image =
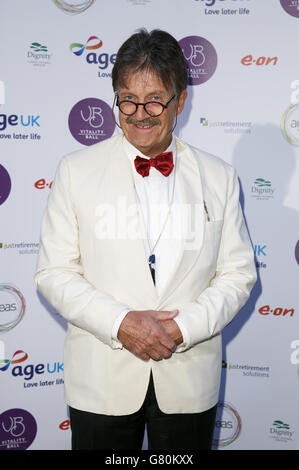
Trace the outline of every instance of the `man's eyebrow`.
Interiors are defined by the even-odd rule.
[[[145,97],[146,98],[156,95],[158,95],[162,97],[167,95],[167,92],[157,89],[159,90],[154,90],[147,94]],[[131,92],[129,88],[124,88],[119,92],[119,96],[121,94],[126,94],[131,95],[135,97],[137,97],[137,95],[133,92]]]

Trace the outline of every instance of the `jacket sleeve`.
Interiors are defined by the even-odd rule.
[[[197,344],[207,340],[216,335],[230,322],[246,302],[253,286],[256,281],[256,271],[253,251],[239,202],[239,185],[238,178],[234,169],[229,166],[229,175],[221,238],[215,274],[209,283],[196,300],[188,304],[180,312],[177,318],[183,322],[186,331],[185,346],[179,350],[182,352]]]
[[[72,201],[68,157],[64,157],[58,166],[49,196],[47,207],[42,220],[40,243],[40,250],[37,264],[37,268],[34,278],[37,288],[53,307],[70,323],[92,334],[105,343],[112,347],[118,347],[112,339],[112,327],[119,314],[129,307],[119,302],[111,296],[95,287],[84,278],[80,256],[79,239],[79,230],[76,215]]]

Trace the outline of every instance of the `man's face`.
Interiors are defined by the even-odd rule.
[[[183,110],[187,92],[183,91],[180,97],[172,100],[167,109],[164,109],[163,113],[157,117],[152,117],[147,114],[142,106],[139,106],[136,112],[133,116],[127,116],[119,112],[120,125],[128,141],[146,156],[154,157],[167,149],[171,142],[172,138],[172,129],[175,121],[175,117]],[[154,72],[148,71],[133,71],[128,73],[123,87],[118,90],[119,101],[128,100],[138,103],[145,103],[151,101],[157,101],[166,104],[172,97],[176,93],[172,90],[167,90],[160,79]]]

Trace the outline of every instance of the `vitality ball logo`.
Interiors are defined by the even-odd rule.
[[[11,189],[11,180],[8,172],[5,167],[0,164],[0,205],[4,203],[8,197],[10,193]]]
[[[295,258],[297,262],[298,266],[299,264],[299,239],[298,241],[295,248]]]
[[[299,0],[280,0],[281,5],[284,10],[290,15],[298,18],[299,16]]]
[[[207,39],[197,36],[189,36],[180,40],[179,43],[186,59],[189,81],[189,85],[199,85],[209,80],[215,72],[217,65],[217,54],[213,45]]]
[[[36,437],[37,429],[37,424],[35,419],[32,414],[25,410],[16,408],[17,409],[11,409],[4,412],[0,415],[0,446],[1,450],[26,450],[32,443]]]
[[[69,117],[69,128],[72,135],[79,143],[89,146],[111,137],[113,135],[115,128],[115,124],[112,118],[112,110],[107,103],[97,98],[87,98],[76,103],[70,112]]]

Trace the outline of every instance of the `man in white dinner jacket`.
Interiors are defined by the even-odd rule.
[[[70,408],[73,449],[141,449],[146,424],[149,449],[211,449],[221,374],[221,332],[245,303],[256,280],[256,274],[253,252],[240,208],[238,179],[234,169],[218,158],[191,147],[172,135],[177,117],[183,109],[187,93],[187,73],[185,59],[177,41],[166,32],[141,30],[126,41],[118,52],[112,75],[116,106],[119,110],[119,124],[123,133],[62,158],[57,170],[42,223],[41,244],[35,280],[38,289],[49,302],[68,322],[64,360],[66,401]]]

